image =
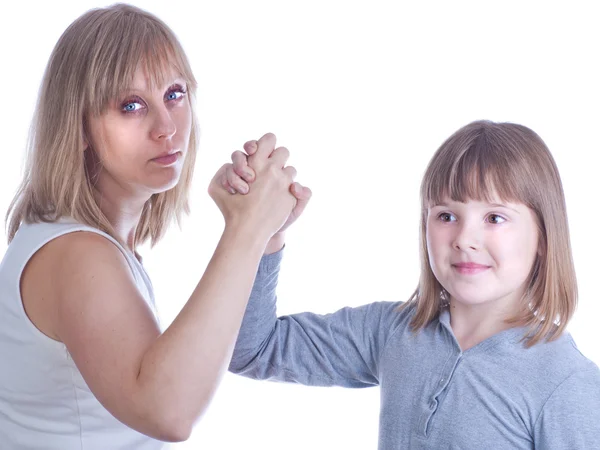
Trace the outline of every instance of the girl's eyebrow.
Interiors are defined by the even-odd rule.
[[[509,209],[519,214],[522,214],[516,209],[511,207],[504,204],[497,203],[493,203],[489,205],[492,207],[500,207],[504,208]]]
[[[498,203],[491,203],[486,206],[488,207],[499,207],[512,210],[518,214],[522,214],[516,209],[511,207],[504,204]],[[450,208],[449,204],[443,203],[438,203],[440,204],[435,204],[430,207],[431,208],[439,207],[446,208]]]

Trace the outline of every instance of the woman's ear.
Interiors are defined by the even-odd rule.
[[[88,150],[90,147],[90,141],[88,138],[88,122],[87,118],[84,118],[82,122],[82,131],[81,129],[82,134],[81,138],[82,144],[82,148],[84,152]]]

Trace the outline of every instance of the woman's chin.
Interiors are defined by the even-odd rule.
[[[170,190],[177,186],[179,179],[179,175],[178,177],[174,177],[168,180],[164,180],[160,182],[155,182],[148,186],[149,189],[152,194],[159,194]]]

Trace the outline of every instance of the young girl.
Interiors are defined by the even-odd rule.
[[[540,137],[522,125],[477,121],[462,128],[443,143],[430,162],[421,185],[421,275],[418,287],[407,303],[374,303],[356,308],[346,308],[329,315],[306,313],[276,317],[276,287],[282,252],[263,257],[229,370],[248,377],[322,386],[381,387],[381,404],[379,449],[391,449],[600,449],[600,370],[580,353],[565,328],[575,309],[577,290],[571,253],[564,196],[559,175],[553,159]],[[237,185],[247,187],[241,174],[253,165],[238,154],[233,158]]]
[[[289,154],[285,148],[275,149],[275,136],[267,134],[257,144],[255,171],[259,178],[248,196],[231,195],[225,189],[232,165],[226,165],[214,176],[209,191],[225,218],[225,231],[203,276],[180,314],[162,335],[156,318],[152,287],[135,247],[148,240],[153,244],[160,240],[172,220],[186,211],[196,149],[197,131],[193,107],[196,85],[186,57],[172,31],[156,17],[131,6],[117,5],[87,12],[67,28],[52,52],[43,81],[33,127],[29,159],[22,185],[8,211],[9,246],[0,266],[0,446],[4,449],[46,449],[53,450],[160,449],[163,441],[186,440],[196,419],[205,411],[229,360],[262,252],[279,249],[277,231],[289,225],[305,206],[311,192],[292,182],[296,170],[284,166]]]

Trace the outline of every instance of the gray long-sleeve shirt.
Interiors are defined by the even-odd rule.
[[[526,329],[514,328],[499,333],[463,352],[451,330],[448,310],[417,334],[410,332],[409,324],[414,312],[413,308],[397,309],[402,303],[378,302],[355,308],[345,308],[328,315],[302,313],[277,318],[275,293],[281,257],[280,252],[263,257],[242,325],[230,367],[231,371],[251,378],[283,381],[319,386],[367,387],[379,385],[381,389],[379,450],[400,449],[516,449],[589,450],[600,449],[600,369],[580,353],[567,332],[556,341],[538,344],[527,350],[520,341]]]

